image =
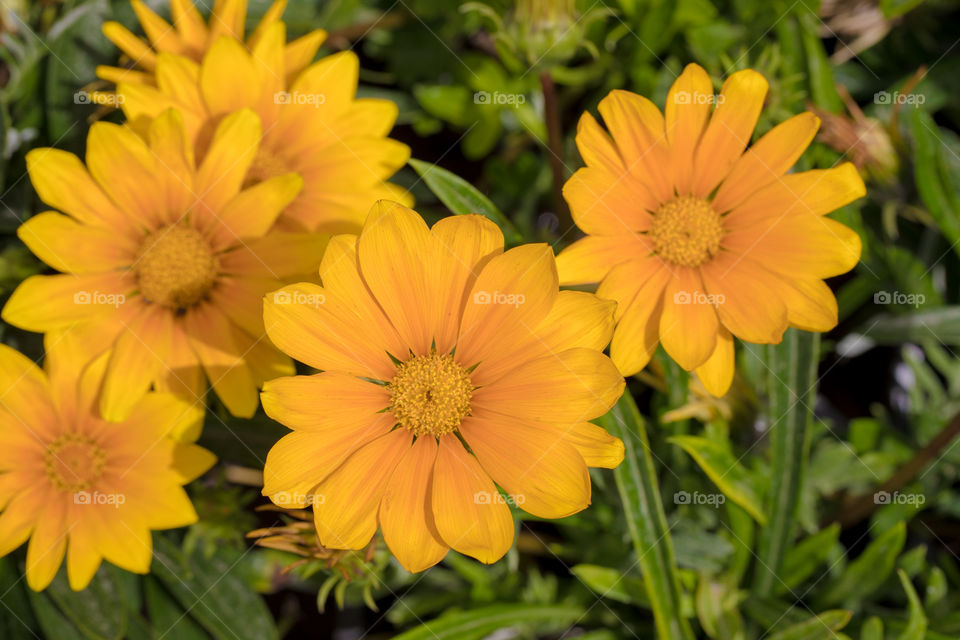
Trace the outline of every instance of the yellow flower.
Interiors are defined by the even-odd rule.
[[[198,519],[183,486],[211,467],[216,458],[200,446],[176,441],[170,435],[183,437],[201,417],[204,409],[169,394],[148,393],[135,404],[127,422],[114,423],[101,419],[96,410],[97,378],[102,374],[105,357],[79,377],[78,363],[48,354],[48,375],[23,355],[4,345],[0,345],[0,386],[3,390],[0,412],[0,556],[6,555],[29,539],[25,566],[28,585],[39,592],[51,582],[66,555],[69,584],[74,591],[85,588],[104,559],[130,572],[148,573],[152,557],[151,530],[187,526]]]
[[[195,164],[178,112],[168,111],[151,124],[146,142],[127,127],[106,123],[93,124],[89,135],[85,167],[75,155],[53,149],[36,149],[27,154],[28,171],[41,200],[70,216],[51,211],[36,215],[19,228],[18,235],[40,259],[64,274],[30,277],[14,292],[3,311],[3,319],[19,327],[48,334],[48,341],[65,341],[88,361],[110,350],[100,407],[106,420],[123,420],[150,387],[200,398],[206,388],[205,375],[224,404],[235,415],[251,417],[258,407],[258,386],[265,379],[293,373],[293,362],[274,348],[264,334],[260,302],[264,293],[315,270],[327,238],[311,234],[268,232],[280,210],[296,196],[302,181],[295,173],[279,176],[242,190],[241,183],[256,154],[261,132],[255,113],[244,109],[221,121],[203,161]]]
[[[339,233],[357,233],[369,208],[376,200],[386,198],[412,205],[412,198],[403,188],[384,182],[409,160],[409,147],[387,137],[397,117],[397,105],[386,99],[356,98],[359,64],[356,54],[346,50],[310,64],[321,41],[315,37],[308,45],[286,45],[285,25],[276,18],[258,28],[247,44],[230,35],[211,36],[202,57],[179,55],[169,47],[150,59],[154,76],[118,76],[112,71],[99,71],[101,76],[117,81],[117,100],[130,122],[153,118],[167,108],[176,108],[184,114],[185,126],[201,157],[212,129],[224,115],[246,106],[255,110],[262,120],[263,137],[258,154],[245,179],[248,184],[293,171],[305,178],[302,192],[285,210],[280,222],[284,228]],[[240,1],[217,6],[236,12]],[[215,8],[211,24],[221,24]],[[137,49],[126,49],[133,57]]]
[[[779,343],[788,325],[810,331],[827,331],[837,324],[837,302],[823,279],[847,272],[858,262],[862,244],[854,231],[824,215],[864,195],[865,187],[852,163],[829,169],[787,173],[813,139],[820,123],[810,112],[791,117],[747,148],[769,87],[763,76],[749,69],[729,76],[719,96],[714,96],[710,79],[701,67],[691,63],[671,87],[663,115],[651,101],[627,91],[612,91],[598,106],[610,135],[586,112],[580,121],[576,141],[587,166],[577,171],[563,189],[576,223],[587,235],[563,251],[557,259],[561,285],[600,282],[597,295],[617,301],[617,327],[611,343],[611,357],[624,375],[633,375],[645,366],[659,343],[685,370],[695,370],[708,391],[719,396],[727,391],[734,375],[734,336],[752,343]]]
[[[589,421],[607,412],[624,389],[623,379],[602,351],[612,332],[613,304],[584,292],[559,292],[554,257],[548,245],[526,245],[504,252],[502,232],[488,219],[474,215],[447,217],[429,228],[417,213],[395,203],[379,202],[371,212],[359,236],[342,235],[332,238],[320,269],[323,286],[306,283],[287,286],[265,300],[265,320],[269,336],[284,352],[324,372],[315,375],[280,378],[266,384],[261,398],[268,415],[294,430],[274,445],[266,461],[264,494],[283,507],[312,505],[320,543],[329,548],[363,549],[379,526],[390,549],[407,570],[419,571],[438,563],[450,548],[488,563],[498,560],[512,545],[514,525],[507,501],[542,518],[562,518],[586,508],[590,501],[589,466],[614,468],[623,458],[623,443]]]

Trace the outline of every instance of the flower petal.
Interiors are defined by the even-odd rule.
[[[323,432],[351,425],[359,429],[361,425],[368,423],[390,405],[390,394],[384,387],[351,375],[337,372],[325,372],[319,374],[278,378],[265,383],[261,398],[265,410],[268,416],[292,429],[316,432]]]
[[[138,247],[134,241],[112,231],[79,223],[69,217],[51,211],[35,215],[18,228],[17,235],[37,257],[58,271],[70,273],[89,273],[118,269],[132,264],[135,260]]]
[[[700,65],[693,63],[687,65],[671,87],[665,105],[665,131],[670,144],[670,172],[674,186],[678,194],[684,195],[690,193],[695,149],[704,131],[714,99],[713,86],[709,76]]]
[[[626,169],[658,201],[663,202],[675,195],[669,174],[669,159],[664,119],[659,109],[648,99],[631,92],[613,89],[597,106],[618,148]]]
[[[567,286],[600,282],[612,268],[619,264],[651,254],[651,248],[644,235],[633,233],[626,233],[621,235],[607,236],[589,235],[569,245],[556,258],[560,286]]]
[[[717,310],[720,321],[731,333],[745,341],[757,343],[779,343],[787,326],[787,310],[780,296],[773,275],[768,273],[763,267],[749,259],[722,250],[711,261],[701,266],[701,274],[708,293],[715,296],[718,301]]]
[[[735,348],[733,338],[729,331],[721,326],[718,331],[715,350],[708,360],[696,369],[697,376],[709,393],[717,397],[723,397],[729,389],[735,375]]]
[[[717,313],[711,298],[707,296],[698,270],[681,267],[677,267],[673,278],[668,282],[663,297],[663,310],[660,320],[660,342],[671,357],[685,369],[689,371],[704,363],[715,350],[718,322]]]
[[[652,219],[649,211],[655,211],[660,201],[655,198],[629,173],[615,173],[604,167],[586,167],[578,170],[563,186],[563,195],[571,210],[572,217],[578,228],[589,234],[609,236],[618,236],[632,232],[649,229]]]
[[[598,296],[617,300],[618,325],[615,329],[610,347],[611,359],[624,376],[634,375],[645,367],[654,353],[659,342],[659,328],[663,305],[664,289],[672,277],[671,272],[656,259],[625,263],[613,269],[597,290]]]
[[[230,113],[246,108],[254,108],[257,104],[260,94],[259,77],[251,56],[241,41],[231,37],[218,37],[212,44],[203,59],[200,69],[200,85],[204,100],[212,116]],[[223,23],[219,18],[212,21],[214,26]]]
[[[252,110],[243,109],[225,117],[218,125],[209,149],[198,170],[195,182],[197,192],[202,200],[202,205],[195,212],[201,215],[216,217],[231,200],[239,193],[246,174],[257,153],[261,136],[260,120]],[[229,78],[233,81],[233,76],[228,74]]]
[[[136,304],[135,300],[126,298],[136,286],[133,278],[122,272],[112,272],[78,275],[70,274],[46,276],[31,276],[21,283],[8,300],[2,311],[2,318],[11,324],[31,331],[46,332],[64,329],[84,320],[109,316],[128,304]]]

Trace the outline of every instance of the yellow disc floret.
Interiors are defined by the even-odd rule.
[[[181,225],[176,225],[156,231],[146,238],[133,269],[137,276],[141,295],[148,301],[175,309],[184,309],[199,301],[213,285],[217,276],[218,263],[207,240],[197,230]]]
[[[90,437],[73,433],[67,433],[59,437],[47,446],[44,463],[46,473],[55,487],[70,493],[88,490],[101,476],[106,462],[106,453]]]
[[[648,236],[652,243],[654,252],[662,259],[672,264],[687,267],[696,267],[712,258],[717,253],[724,232],[721,217],[706,200],[690,196],[678,196],[661,205],[654,214]]]
[[[397,366],[397,373],[387,387],[391,394],[392,399],[390,408],[400,425],[419,435],[431,434],[437,436],[453,432],[458,429],[463,418],[469,415],[473,388],[469,375],[466,370],[455,361],[452,355],[431,353],[427,355],[415,356]]]

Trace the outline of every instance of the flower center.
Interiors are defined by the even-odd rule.
[[[470,413],[473,386],[466,370],[455,361],[452,355],[431,354],[416,356],[397,366],[397,373],[387,387],[393,397],[390,408],[400,425],[419,435],[431,434],[437,436],[453,432],[460,426],[462,419]]]
[[[59,437],[47,446],[45,457],[45,472],[56,488],[71,493],[88,490],[101,476],[106,462],[106,452],[89,437],[69,432]]]
[[[663,259],[673,264],[688,267],[696,267],[710,259],[718,252],[723,233],[721,217],[706,200],[690,196],[678,196],[663,204],[655,212],[648,236],[652,243],[654,252]]]
[[[215,282],[218,264],[209,244],[198,231],[184,226],[171,226],[148,236],[143,245],[134,268],[141,293],[146,300],[175,309],[184,309],[201,299]]]

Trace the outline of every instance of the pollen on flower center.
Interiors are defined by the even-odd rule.
[[[648,237],[652,243],[654,252],[664,260],[676,265],[688,267],[696,267],[712,258],[718,252],[723,234],[721,217],[706,200],[690,196],[678,196],[661,205],[654,214]]]
[[[455,361],[452,355],[431,354],[415,356],[399,365],[395,376],[388,386],[392,399],[390,408],[400,425],[419,435],[433,434],[437,436],[453,432],[460,426],[462,419],[470,413],[473,386],[466,370]]]
[[[44,463],[46,473],[55,487],[70,493],[87,490],[101,477],[106,461],[106,452],[89,437],[73,433],[68,433],[59,437],[47,446]]]
[[[190,306],[202,298],[213,284],[216,278],[218,263],[209,244],[199,232],[186,226],[176,225],[155,232],[147,237],[141,249],[140,254],[133,268],[137,276],[141,294],[146,300],[174,309],[182,309]]]

